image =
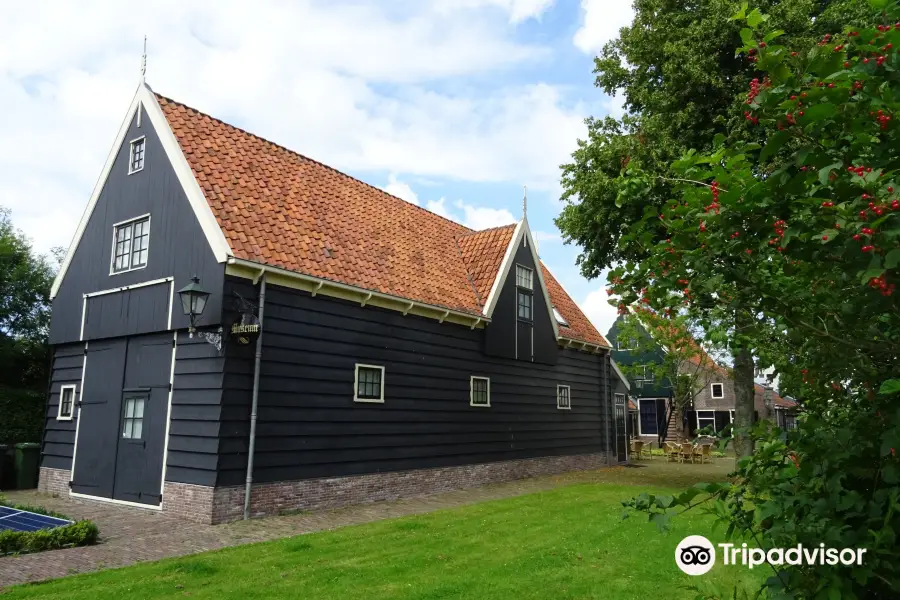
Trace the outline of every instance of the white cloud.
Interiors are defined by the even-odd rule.
[[[391,173],[389,176],[389,182],[383,189],[388,193],[415,205],[419,205],[418,196],[408,184],[398,181],[395,174]]]
[[[575,46],[586,53],[597,54],[606,42],[616,37],[621,28],[630,24],[633,17],[632,0],[581,0],[583,19],[581,26],[576,32],[573,39]]]
[[[69,242],[137,83],[142,35],[149,34],[148,80],[157,91],[344,171],[401,173],[410,178],[450,178],[458,181],[526,183],[536,189],[556,189],[559,177],[558,165],[566,161],[584,131],[585,106],[568,102],[559,88],[538,82],[503,86],[505,69],[541,63],[549,48],[517,41],[507,22],[538,17],[553,3],[549,0],[464,0],[444,5],[401,0],[394,4],[347,2],[259,2],[251,12],[243,2],[159,0],[138,10],[111,0],[77,2],[20,3],[6,12],[0,26],[5,51],[0,52],[0,118],[4,144],[0,148],[0,203],[13,209],[13,219],[44,249]],[[473,224],[494,223],[510,215],[477,210],[462,215]],[[468,77],[476,77],[481,86],[467,86]],[[453,82],[435,90],[435,82]],[[492,17],[503,9],[503,19]]]
[[[602,335],[606,336],[618,316],[616,308],[608,304],[609,297],[605,288],[589,292],[585,300],[578,305],[593,324]]]
[[[507,209],[497,209],[488,207],[469,205],[458,199],[455,206],[463,211],[462,223],[469,228],[476,230],[486,229],[516,223],[518,219]]]
[[[437,200],[429,200],[426,204],[426,208],[430,211],[451,220],[455,220],[446,204],[445,198],[442,197]]]

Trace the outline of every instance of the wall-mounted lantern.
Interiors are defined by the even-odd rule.
[[[184,313],[190,318],[189,335],[192,338],[195,331],[195,321],[204,311],[210,293],[204,290],[199,283],[199,277],[193,276],[189,284],[178,291],[179,296],[181,300]]]

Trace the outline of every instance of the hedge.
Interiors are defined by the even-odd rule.
[[[0,386],[0,432],[0,444],[11,444],[23,442],[40,442],[44,425],[45,415],[45,398],[43,392],[27,389],[18,389],[5,386]]]
[[[96,544],[99,538],[99,530],[94,522],[87,520],[82,520],[64,526],[30,532],[14,531],[7,530],[0,532],[0,555],[30,553],[79,546],[83,546]],[[9,503],[0,495],[0,506],[4,506],[68,520],[66,516],[43,508]]]

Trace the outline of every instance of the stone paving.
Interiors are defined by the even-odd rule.
[[[710,474],[724,475],[729,469],[723,465],[707,465],[681,469],[679,465],[666,465],[661,461],[650,461],[641,468],[613,467],[599,470],[536,478],[389,502],[382,502],[211,526],[183,522],[155,511],[39,493],[33,490],[5,492],[5,496],[12,502],[41,506],[65,514],[74,519],[91,519],[99,526],[101,538],[99,545],[14,556],[0,557],[0,587],[62,577],[73,574],[126,566],[135,563],[185,555],[243,544],[270,540],[379,520],[423,513],[546,490],[559,486],[581,483],[659,484],[663,478],[670,485],[679,485],[678,476],[682,470],[687,486]]]

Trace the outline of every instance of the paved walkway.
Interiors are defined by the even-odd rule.
[[[99,526],[101,537],[99,545],[0,558],[0,587],[67,576],[72,574],[125,566],[139,562],[180,556],[237,545],[270,540],[379,520],[411,515],[536,492],[574,483],[660,484],[679,485],[678,476],[683,476],[685,486],[710,477],[711,473],[723,476],[729,471],[725,465],[666,465],[661,461],[645,461],[644,468],[617,467],[492,485],[429,496],[238,522],[214,526],[192,524],[152,511],[65,497],[55,497],[33,491],[16,491],[3,494],[12,502],[43,506],[77,519],[91,519]]]

